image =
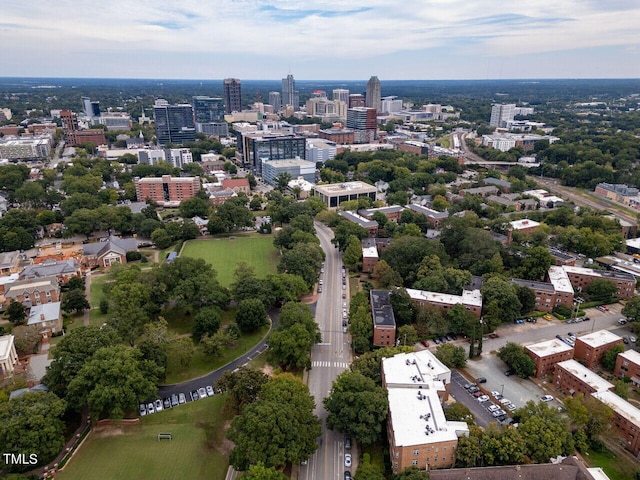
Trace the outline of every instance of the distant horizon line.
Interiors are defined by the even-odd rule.
[[[71,76],[67,77],[59,76],[0,76],[0,81],[12,79],[31,80],[131,80],[158,81],[189,81],[200,82],[204,81],[211,82],[222,81],[227,78],[237,78],[242,81],[260,82],[281,81],[282,78],[261,79],[251,78],[232,77],[214,78],[163,78],[141,77],[109,77]],[[383,80],[379,78],[381,83],[386,82],[460,82],[468,81],[473,82],[494,82],[527,81],[531,82],[550,81],[569,81],[610,80],[636,80],[640,81],[640,77],[548,77],[496,78],[438,79],[391,79]],[[355,82],[368,81],[368,78],[354,79],[311,79],[295,78],[294,74],[295,81],[310,82]]]

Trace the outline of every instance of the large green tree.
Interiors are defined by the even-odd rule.
[[[306,459],[317,449],[317,438],[321,433],[321,422],[313,413],[315,405],[307,387],[302,381],[290,374],[283,374],[275,377],[262,386],[258,400],[245,406],[241,415],[234,418],[226,436],[236,444],[230,456],[230,462],[237,470],[244,470],[261,462],[266,466],[280,468],[289,463],[297,464]]]
[[[525,406],[515,412],[514,416],[519,423],[518,430],[521,436],[525,454],[535,463],[544,463],[559,455],[568,455],[574,452],[573,438],[568,428],[567,419],[561,415],[556,408],[542,402],[535,403],[530,400]]]
[[[466,366],[466,353],[463,347],[454,345],[450,343],[445,343],[437,347],[435,355],[443,364],[450,368],[462,368]]]
[[[266,467],[263,463],[259,463],[256,465],[251,465],[249,468],[240,478],[244,480],[288,480],[286,476],[274,467]]]
[[[498,351],[498,357],[502,360],[522,378],[527,378],[535,373],[535,365],[532,359],[526,352],[523,346],[512,342],[509,342]]]
[[[245,406],[256,401],[263,385],[268,381],[269,377],[264,373],[260,371],[245,367],[242,367],[235,371],[225,371],[220,380],[216,383],[216,387],[229,394],[228,400],[236,412],[241,412]]]
[[[329,396],[324,399],[323,403],[328,412],[327,424],[330,428],[344,432],[352,436],[363,445],[370,445],[380,440],[383,432],[385,421],[388,411],[388,403],[385,390],[371,379],[358,372],[351,372],[347,371],[339,375],[334,382]]]
[[[69,312],[74,311],[78,314],[82,313],[86,309],[92,308],[91,306],[86,298],[84,290],[78,289],[72,289],[67,292],[64,295],[61,303],[61,307],[64,311]]]
[[[249,298],[239,302],[236,314],[236,322],[243,332],[252,332],[257,330],[268,322],[268,316],[263,302],[257,298]]]
[[[45,464],[53,459],[62,449],[65,440],[64,435],[65,425],[62,419],[66,408],[66,402],[51,392],[28,392],[19,397],[4,404],[0,411],[0,450],[6,454],[35,454],[39,465]],[[11,471],[23,471],[34,468],[36,465],[7,465]],[[0,466],[4,463],[0,459]]]
[[[589,285],[586,290],[586,292],[592,300],[608,303],[612,301],[613,297],[617,291],[616,285],[612,282],[606,279],[596,278]]]

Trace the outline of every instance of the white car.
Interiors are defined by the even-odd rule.
[[[545,395],[541,397],[541,401],[545,402],[549,402],[554,400],[554,397],[550,395]]]
[[[213,386],[207,385],[206,388],[206,392],[208,396],[212,396],[214,395],[214,391],[212,387]]]
[[[503,405],[511,404],[512,403],[509,399],[505,398],[502,398],[502,399],[498,401]]]
[[[344,457],[344,463],[345,467],[350,467],[352,463],[352,461],[351,454],[347,453],[346,453]]]
[[[500,393],[496,391],[491,391],[491,397],[492,395],[495,399],[496,398],[500,396]]]
[[[495,411],[491,413],[495,418],[499,417],[503,415],[506,415],[506,412],[504,410],[500,409]]]
[[[494,412],[501,409],[500,408],[498,405],[493,404],[487,408],[489,412]]]
[[[152,414],[155,413],[155,408],[153,403],[151,402],[147,404],[147,412],[148,414]]]
[[[514,404],[510,404],[505,407],[510,411],[513,411],[517,409],[517,408]]]
[[[478,402],[482,403],[483,402],[487,401],[491,398],[487,395],[483,395],[477,398]]]
[[[159,412],[163,410],[163,407],[162,400],[158,399],[155,402],[155,408],[156,412]]]

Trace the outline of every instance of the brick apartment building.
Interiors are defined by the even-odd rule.
[[[362,227],[367,230],[369,237],[375,237],[378,233],[378,229],[379,225],[377,221],[373,220],[369,220],[352,211],[340,211],[338,214],[342,217],[351,222]]]
[[[42,304],[58,302],[60,299],[60,289],[56,277],[45,277],[41,278],[29,279],[17,281],[5,286],[5,305],[7,305],[12,301],[20,302],[29,307]]]
[[[615,386],[604,379],[574,359],[560,362],[556,366],[554,376],[554,384],[557,389],[567,395],[574,396],[581,393],[586,396],[601,391],[611,390]]]
[[[555,365],[561,362],[572,359],[573,355],[573,348],[558,339],[554,339],[526,346],[525,351],[530,356],[534,363],[535,367],[535,372],[534,377],[541,378],[554,373]]]
[[[390,291],[386,290],[370,290],[370,297],[371,311],[373,322],[373,346],[394,346],[396,337],[396,324],[394,315],[390,300]]]
[[[598,279],[604,279],[613,283],[617,287],[616,297],[624,299],[629,299],[633,297],[635,291],[636,283],[635,277],[629,274],[615,271],[607,271],[597,270],[572,266],[563,266],[562,268],[566,273],[571,283],[576,291],[582,291],[587,289],[593,280]]]
[[[337,128],[328,128],[330,129],[319,130],[319,138],[331,141],[339,145],[349,145],[354,144],[354,139],[355,133],[353,129]]]
[[[376,246],[375,239],[370,237],[364,239],[361,241],[362,249],[362,271],[366,273],[372,272],[377,264],[379,259],[378,250]]]
[[[400,354],[382,360],[382,384],[387,390],[389,409],[387,428],[390,450],[390,456],[393,473],[400,473],[413,465],[421,470],[428,470],[452,467],[455,463],[455,455],[460,437],[469,435],[468,425],[464,422],[447,421],[441,403],[448,398],[448,387],[451,381],[451,371],[438,360],[431,351],[423,351]]]
[[[631,349],[618,354],[614,371],[615,375],[620,378],[627,377],[631,380],[632,384],[636,387],[640,386],[640,353]]]
[[[414,204],[410,204],[405,206],[413,212],[424,215],[432,228],[438,228],[444,219],[448,218],[449,214],[447,211],[441,212],[425,207],[421,205]]]
[[[361,209],[357,211],[359,215],[369,220],[373,220],[373,216],[375,212],[382,213],[390,222],[398,223],[404,208],[396,205],[381,207],[379,208]]]
[[[415,304],[422,306],[428,304],[447,312],[457,304],[462,304],[466,310],[473,312],[476,316],[480,317],[482,308],[482,296],[479,289],[467,289],[463,290],[462,295],[455,295],[411,289],[406,289],[407,293]]]
[[[590,368],[601,363],[602,358],[606,352],[616,345],[624,343],[621,337],[607,330],[601,330],[585,335],[581,336],[576,339],[574,349],[574,359],[583,361],[585,366]]]
[[[611,408],[614,414],[613,424],[618,431],[619,437],[624,439],[626,448],[632,452],[637,457],[640,453],[640,410],[608,389],[607,391],[593,393],[592,396]]]
[[[518,285],[522,287],[526,287],[533,291],[535,295],[535,310],[542,311],[551,312],[555,306],[560,304],[565,305],[571,308],[573,303],[574,296],[572,287],[569,291],[556,290],[555,286],[551,283],[541,282],[519,279],[511,279],[511,283]]]
[[[142,178],[136,177],[134,181],[138,201],[152,200],[163,206],[177,206],[183,201],[194,197],[201,188],[200,177],[172,177],[168,175],[164,175],[160,178],[154,178],[150,177]]]

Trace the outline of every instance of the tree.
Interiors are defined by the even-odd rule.
[[[439,309],[428,304],[417,307],[416,322],[416,327],[419,337],[424,337],[430,335],[443,335],[449,333],[449,324],[447,320]]]
[[[499,277],[492,277],[485,281],[481,289],[484,303],[488,307],[493,301],[495,308],[491,313],[487,307],[488,318],[484,317],[491,323],[495,322],[498,323],[503,322],[510,323],[519,317],[522,307],[513,285]]]
[[[192,340],[186,337],[180,338],[173,341],[169,344],[169,356],[172,360],[182,371],[186,371],[191,365],[195,353],[195,349]]]
[[[615,345],[610,349],[604,353],[601,363],[604,368],[612,373],[614,371],[618,354],[624,352],[625,348],[624,344],[620,343],[620,344]]]
[[[11,300],[10,304],[6,309],[7,318],[12,324],[16,325],[20,325],[24,323],[26,319],[26,307],[22,303]]]
[[[246,470],[249,466],[262,462],[265,466],[279,468],[288,463],[299,463],[309,457],[317,448],[317,438],[321,433],[320,420],[313,414],[314,406],[313,397],[309,394],[308,387],[291,374],[283,374],[274,377],[262,386],[258,400],[246,406],[240,415],[234,418],[226,436],[236,444],[230,456],[230,462],[237,470]]]
[[[250,466],[247,472],[242,475],[241,479],[248,480],[287,480],[287,478],[284,474],[277,470],[273,467],[266,467],[263,463],[259,462],[258,464]]]
[[[384,260],[379,260],[376,264],[373,270],[372,275],[373,278],[379,281],[380,286],[383,288],[389,288],[393,286],[401,286],[403,282],[399,274],[392,269],[388,263]]]
[[[242,367],[236,371],[225,371],[220,379],[216,384],[216,387],[229,394],[228,401],[233,407],[234,411],[241,412],[245,405],[252,403],[257,400],[260,391],[262,387],[269,379],[267,375],[260,371],[245,367]]]
[[[622,380],[617,380],[615,383],[615,387],[613,391],[619,396],[624,399],[628,399],[631,389],[629,383],[628,383],[621,379]]]
[[[519,423],[518,429],[522,439],[523,450],[534,463],[543,463],[559,455],[567,455],[573,453],[574,449],[573,439],[566,421],[555,408],[541,402],[536,404],[530,400],[525,406],[515,412],[515,416]]]
[[[616,285],[612,282],[606,279],[596,278],[589,285],[586,290],[586,292],[592,300],[601,302],[606,303],[611,303],[613,297],[617,291]]]
[[[357,470],[354,478],[358,480],[385,480],[385,476],[382,467],[376,464],[371,463],[370,456],[367,452],[363,454],[363,459],[359,462]]]
[[[350,236],[343,257],[343,261],[346,267],[351,271],[355,271],[362,266],[362,246],[358,237],[354,236]]]
[[[474,424],[474,416],[471,412],[468,407],[463,404],[458,402],[448,405],[444,408],[444,412],[445,416],[448,421],[463,421],[469,424]]]
[[[162,228],[156,228],[151,234],[151,240],[157,248],[162,250],[168,248],[174,242],[166,229]]]
[[[554,258],[546,247],[537,246],[530,249],[527,256],[523,261],[519,270],[519,277],[531,280],[538,281],[542,279],[548,270],[550,266],[554,264]]]
[[[512,342],[509,342],[498,351],[498,357],[502,360],[522,378],[527,378],[535,373],[535,365],[532,360],[526,352],[523,346]]]
[[[64,223],[65,227],[71,232],[75,234],[81,234],[88,237],[97,227],[97,218],[94,210],[90,210],[86,208],[81,208],[76,210],[69,216],[65,218]]]
[[[101,328],[94,326],[82,326],[68,332],[51,352],[53,359],[52,363],[47,367],[47,372],[43,380],[50,390],[60,397],[65,398],[68,385],[75,377],[82,367],[93,355],[99,348],[115,345],[118,341],[118,337],[115,331],[110,327]]]
[[[112,286],[109,292],[109,298],[111,303],[110,310],[111,314],[110,323],[118,332],[122,339],[133,345],[136,339],[142,333],[142,328],[149,320],[149,312],[148,307],[151,301],[151,293],[149,287],[137,281],[130,281],[121,276],[116,280],[116,284]]]
[[[414,345],[418,340],[418,336],[415,327],[411,325],[403,325],[398,328],[397,333],[397,339],[404,345]]]
[[[417,273],[422,260],[425,256],[434,255],[440,258],[447,258],[446,252],[440,242],[430,240],[420,237],[402,237],[394,239],[390,246],[383,253],[382,257],[394,271],[398,273],[403,280],[405,286],[412,286],[417,279]]]
[[[311,368],[310,352],[313,346],[317,341],[316,337],[312,335],[302,323],[297,323],[288,328],[280,328],[271,334],[269,343],[270,347],[268,353],[269,360],[286,370],[295,369],[307,369]]]
[[[351,370],[354,372],[358,372],[371,379],[377,384],[381,384],[381,363],[383,358],[389,358],[397,354],[413,352],[414,351],[412,346],[399,346],[395,347],[384,347],[371,351],[365,353],[357,357],[355,357],[351,365]]]
[[[622,310],[621,313],[631,320],[634,321],[640,321],[640,296],[635,295],[632,299],[628,300]]]
[[[514,286],[516,291],[516,294],[521,304],[521,309],[520,314],[524,315],[530,312],[533,312],[535,308],[535,298],[536,296],[534,291],[528,287],[515,284]]]
[[[86,309],[92,308],[87,300],[85,294],[84,290],[78,289],[72,289],[65,293],[61,303],[61,307],[64,311],[69,312],[74,311],[78,314],[82,313]]]
[[[192,218],[196,216],[204,217],[208,216],[211,209],[210,203],[206,200],[196,197],[192,197],[192,198],[182,201],[179,208],[180,214],[183,218]]]
[[[463,347],[454,345],[449,343],[446,343],[437,347],[435,355],[443,364],[450,368],[462,368],[466,366],[466,353]]]
[[[278,268],[278,273],[287,273],[297,275],[303,278],[307,284],[310,289],[316,282],[321,265],[325,258],[325,254],[319,245],[306,243],[298,243],[282,254]]]
[[[206,334],[201,338],[200,343],[203,352],[207,355],[213,357],[218,357],[223,353],[224,348],[232,342],[231,336],[227,332],[226,330],[220,330],[213,334]]]
[[[28,392],[17,398],[5,403],[0,411],[0,450],[6,454],[37,454],[38,465],[46,464],[56,456],[63,448],[65,439],[64,437],[65,425],[62,418],[66,409],[66,402],[51,392]],[[34,468],[34,465],[12,465],[8,468],[13,471],[24,471]]]
[[[215,307],[204,307],[198,311],[194,319],[192,334],[194,339],[198,342],[204,335],[214,335],[219,330],[221,323],[221,317],[219,309]]]
[[[139,402],[157,393],[156,384],[160,372],[157,366],[151,362],[143,359],[139,350],[121,345],[99,348],[94,354],[81,368],[77,375],[69,384],[67,400],[79,409],[86,404],[96,419],[105,414],[112,418],[123,418],[126,412],[135,411]]]
[[[279,191],[284,191],[287,187],[292,178],[291,174],[287,172],[284,172],[279,174],[275,177],[276,187]]]
[[[352,436],[363,445],[370,445],[376,442],[381,438],[388,410],[388,403],[385,390],[369,378],[357,372],[346,371],[339,375],[334,382],[329,396],[323,400],[324,405],[328,412],[327,423],[330,429],[342,431]],[[366,415],[361,414],[366,411]]]
[[[425,472],[424,470],[420,470],[416,467],[412,466],[404,470],[402,473],[394,475],[391,480],[429,480],[429,472]]]
[[[255,298],[253,299],[245,299],[239,302],[236,317],[236,322],[243,332],[254,332],[267,323],[267,313],[264,305],[260,299]]]

